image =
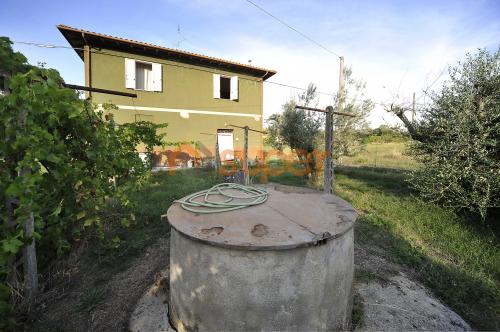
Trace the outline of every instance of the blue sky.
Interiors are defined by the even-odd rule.
[[[0,10],[3,14],[0,23],[0,35],[6,35],[13,40],[62,45],[68,44],[54,26],[59,23],[98,32],[196,52],[246,63],[250,58],[254,65],[277,70],[278,74],[270,80],[304,88],[310,82],[316,82],[320,91],[335,93],[338,85],[338,59],[267,16],[243,0],[224,0],[218,1],[198,0],[188,1],[170,0],[148,1],[26,1],[0,0]],[[346,64],[352,67],[355,76],[367,82],[367,96],[379,103],[408,102],[415,90],[419,103],[427,102],[421,90],[434,83],[433,88],[438,88],[447,75],[441,75],[447,65],[464,58],[466,53],[482,47],[495,51],[500,43],[500,1],[276,1],[252,0],[269,11],[337,53],[345,56]],[[83,63],[72,50],[39,48],[15,44],[14,48],[24,53],[31,63],[45,62],[47,66],[58,69],[67,82],[83,84]],[[280,105],[299,91],[266,83],[264,99],[264,117],[280,110]],[[369,118],[373,126],[397,123],[396,119],[378,105]],[[331,104],[330,97],[322,96],[320,106]]]

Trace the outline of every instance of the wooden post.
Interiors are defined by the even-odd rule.
[[[332,140],[333,130],[332,125],[333,127],[333,107],[329,105],[326,109],[327,111],[326,115],[325,132],[325,147],[324,170],[324,193],[331,193],[331,186],[332,182],[331,178],[333,174],[332,173]]]
[[[243,162],[244,180],[244,184],[247,185],[249,184],[249,177],[248,158],[248,134],[249,128],[250,127],[246,126],[244,128],[244,158]]]
[[[218,136],[219,135],[215,134],[215,169],[218,171],[220,169],[221,165],[220,155],[219,151]]]

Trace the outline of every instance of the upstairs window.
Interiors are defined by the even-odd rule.
[[[222,76],[218,74],[213,74],[213,88],[214,98],[220,99],[237,100],[239,99],[238,84],[238,76],[227,77],[229,76]]]
[[[153,81],[152,64],[135,61],[135,71],[136,75],[135,88],[139,90],[153,91]]]
[[[138,90],[149,91],[162,91],[162,68],[161,64],[141,61],[136,60],[132,59],[125,59],[125,84],[126,88]]]

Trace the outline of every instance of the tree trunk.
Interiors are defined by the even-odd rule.
[[[420,134],[417,129],[414,125],[415,124],[409,121],[409,120],[404,113],[404,109],[400,107],[393,107],[391,104],[391,112],[393,112],[403,123],[407,129],[409,133],[412,138],[413,139],[420,142],[425,142],[426,140],[424,136],[420,135]]]

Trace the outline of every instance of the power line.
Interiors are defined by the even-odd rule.
[[[245,0],[249,3],[258,9],[274,19],[279,22],[283,25],[292,30],[300,35],[304,38],[308,40],[324,50],[340,58],[341,56],[335,52],[329,49],[320,43],[316,41],[302,32],[287,23],[269,12],[262,7],[250,0]]]
[[[273,84],[280,86],[296,89],[298,90],[307,91],[307,89],[299,87],[286,84],[277,82],[269,81],[264,81],[264,83]],[[317,91],[316,93],[330,96],[334,97],[336,95],[329,93]]]
[[[431,84],[431,85],[425,88],[425,90],[423,90],[421,95],[416,99],[416,102],[420,100],[423,96],[427,95],[428,90],[430,90],[434,85],[443,75],[448,67],[448,64],[444,66],[440,73]]]

